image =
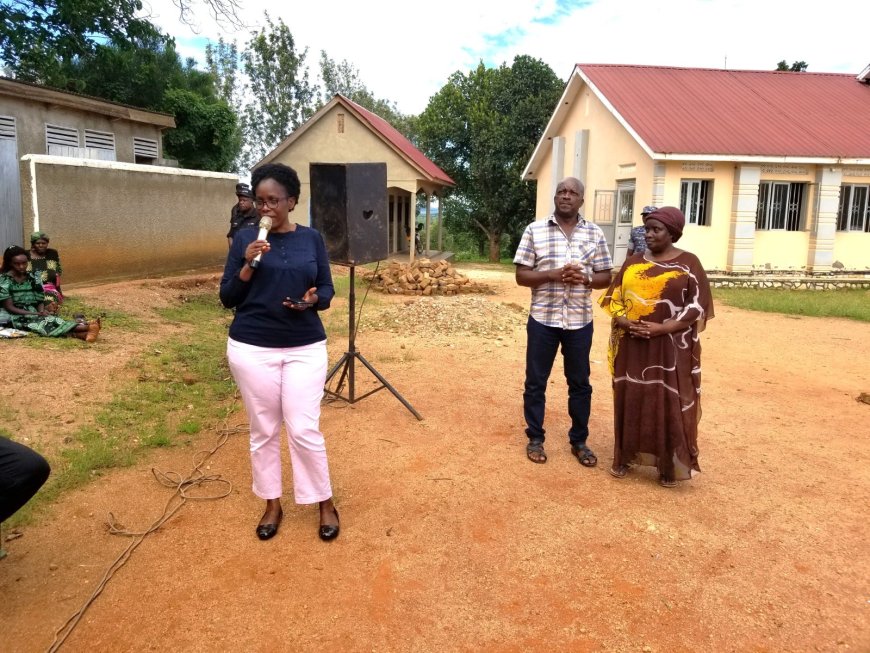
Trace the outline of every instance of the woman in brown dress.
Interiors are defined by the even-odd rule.
[[[714,315],[711,293],[705,272],[696,256],[674,246],[682,234],[686,218],[676,207],[662,207],[644,217],[647,251],[629,257],[600,301],[602,307],[613,317],[610,341],[609,361],[613,380],[615,448],[611,475],[623,479],[631,465],[657,466],[660,485],[673,488],[678,480],[688,480],[698,471],[697,427],[701,414],[701,349],[699,334]]]

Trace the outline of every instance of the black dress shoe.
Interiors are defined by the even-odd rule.
[[[257,537],[261,540],[267,540],[273,537],[277,534],[278,530],[279,524],[269,524],[259,525],[256,530]]]
[[[325,525],[321,524],[319,528],[319,536],[322,541],[329,541],[335,539],[339,535],[340,529],[340,525]],[[339,517],[338,510],[334,508],[334,510],[337,520]]]
[[[279,513],[278,520],[276,523],[262,524],[258,525],[256,529],[256,535],[261,540],[269,540],[277,534],[282,517],[283,517],[283,513]]]

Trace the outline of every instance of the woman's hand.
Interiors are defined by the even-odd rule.
[[[259,255],[267,253],[270,251],[270,243],[266,240],[255,240],[246,247],[245,254],[245,260],[250,265],[253,260]]]
[[[303,311],[317,304],[319,298],[316,293],[316,288],[312,286],[303,296],[300,302],[291,301],[288,297],[283,303],[284,306],[292,310]]]
[[[690,325],[680,321],[673,320],[663,324],[641,320],[638,320],[637,323],[633,324],[630,333],[634,337],[649,339],[670,334],[687,329]]]

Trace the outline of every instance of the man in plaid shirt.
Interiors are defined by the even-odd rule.
[[[545,432],[543,427],[547,385],[558,348],[561,344],[565,374],[568,384],[568,409],[572,424],[568,435],[572,453],[585,467],[595,467],[598,457],[586,446],[592,389],[589,380],[589,356],[593,334],[591,289],[609,287],[612,263],[603,232],[597,225],[587,222],[578,212],[584,201],[584,185],[577,179],[569,176],[558,184],[554,198],[555,212],[543,220],[537,220],[526,227],[514,259],[517,284],[532,288],[531,308],[527,324],[527,343],[524,414],[528,439],[527,456],[534,463],[545,463],[547,458],[544,448]]]

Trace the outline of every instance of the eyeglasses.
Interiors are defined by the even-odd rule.
[[[264,205],[270,209],[274,209],[278,207],[279,202],[285,200],[289,199],[289,195],[281,198],[269,198],[264,200],[258,198],[253,200],[255,205],[257,209],[263,208]]]

